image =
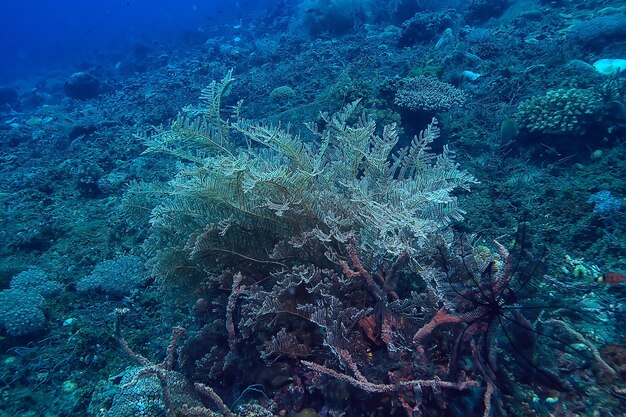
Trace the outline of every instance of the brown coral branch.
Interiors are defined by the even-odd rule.
[[[165,359],[161,365],[162,368],[166,370],[172,370],[174,367],[176,346],[180,337],[184,336],[186,334],[186,330],[181,327],[174,327],[172,330],[172,335],[167,350],[167,354]]]
[[[565,331],[575,338],[575,339],[589,348],[596,362],[607,372],[613,375],[617,372],[602,358],[596,346],[587,339],[580,333],[572,328],[566,323],[563,321],[555,319],[551,319],[546,321],[546,323],[552,324],[562,328]]]
[[[114,315],[114,336],[120,346],[125,353],[132,359],[136,362],[143,366],[148,367],[155,365],[146,358],[132,350],[126,341],[123,337],[121,333],[121,328],[120,324],[121,318],[129,311],[127,308],[119,309],[121,308],[116,308],[113,313]]]
[[[503,265],[496,278],[492,289],[493,294],[502,294],[502,291],[508,287],[512,277],[513,273],[513,261],[510,255],[508,250],[501,244],[498,241],[494,240],[494,243],[497,248],[500,255],[502,259]]]
[[[223,401],[219,396],[213,389],[206,385],[199,383],[194,383],[194,386],[198,392],[210,398],[215,402],[219,409],[222,414],[226,417],[235,417],[231,410],[227,407]]]
[[[233,276],[232,290],[229,296],[227,305],[226,310],[226,328],[228,335],[228,340],[230,351],[234,353],[236,340],[235,327],[233,318],[236,305],[237,299],[242,292],[246,288],[241,283],[243,279],[241,272],[239,272]]]
[[[186,332],[182,327],[174,327],[172,331],[172,335],[168,345],[166,357],[161,364],[154,363],[131,349],[121,333],[120,320],[128,311],[128,309],[117,309],[114,311],[115,319],[115,338],[128,356],[144,367],[137,372],[132,380],[125,385],[126,388],[133,386],[143,377],[150,374],[155,374],[160,383],[167,417],[174,417],[177,415],[172,402],[171,391],[167,379],[167,372],[173,370],[175,359],[175,352],[178,341]]]
[[[483,396],[484,402],[484,410],[483,417],[489,417],[493,416],[493,406],[492,401],[495,394],[495,386],[492,382],[488,382]]]
[[[356,270],[352,270],[346,261],[339,261],[345,275],[350,278],[361,278],[365,280],[368,288],[377,299],[382,299],[384,295],[382,290],[374,280],[372,276],[364,267],[359,258],[356,248],[354,235],[349,238],[349,242],[346,246],[346,249],[351,262],[355,269]]]
[[[423,348],[421,345],[422,341],[427,337],[438,327],[443,324],[450,323],[462,323],[463,321],[459,316],[453,315],[446,311],[445,307],[441,307],[435,315],[430,322],[425,325],[416,332],[413,338],[413,342],[417,347],[420,352],[423,352]]]
[[[406,263],[408,259],[408,253],[403,253],[391,266],[385,273],[377,272],[373,275],[365,269],[358,255],[356,248],[355,237],[351,236],[346,246],[348,256],[354,268],[354,271],[346,261],[338,261],[344,273],[348,278],[361,278],[365,280],[368,290],[379,300],[384,300],[386,295],[391,302],[399,299],[398,295],[394,292],[396,284],[398,272]]]
[[[426,387],[439,388],[439,387],[463,390],[479,386],[478,381],[462,381],[458,382],[444,381],[436,378],[431,380],[416,380],[404,381],[393,384],[385,384],[373,383],[366,380],[360,380],[345,374],[343,374],[319,364],[307,361],[300,361],[307,367],[315,371],[346,382],[367,392],[376,393],[385,393],[402,391],[408,388],[416,388]]]

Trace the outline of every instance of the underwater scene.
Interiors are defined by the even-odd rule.
[[[131,0],[122,1],[24,0],[0,5],[0,417],[475,417],[625,417],[626,407],[626,0]]]

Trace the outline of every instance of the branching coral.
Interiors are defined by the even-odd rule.
[[[154,271],[160,278],[181,277],[185,273],[202,277],[205,270],[223,266],[285,267],[283,259],[298,258],[306,260],[308,246],[341,246],[350,234],[359,235],[360,250],[372,257],[393,258],[404,252],[414,255],[428,242],[428,236],[452,220],[460,220],[463,214],[453,193],[456,189],[469,189],[476,179],[459,169],[447,146],[439,156],[430,152],[430,145],[439,135],[436,119],[405,148],[392,153],[399,140],[395,125],[384,126],[379,136],[375,121],[358,111],[360,102],[351,103],[334,115],[322,114],[323,128],[314,123],[306,125],[314,141],[307,141],[281,126],[270,126],[241,119],[235,114],[236,122],[228,122],[220,109],[222,96],[233,79],[229,74],[221,83],[214,83],[202,94],[203,106],[185,108],[171,126],[144,138],[148,147],[147,152],[159,152],[174,156],[184,165],[167,188],[139,184],[131,189],[127,203],[130,212],[142,211],[147,195],[155,195],[158,202],[151,212],[150,233],[146,245],[153,258]],[[237,149],[235,135],[245,146]]]
[[[139,412],[143,415],[153,415],[142,409],[142,402],[153,403],[152,409],[160,410],[163,402],[162,410],[169,417],[174,417],[178,415],[212,417],[219,415],[204,406],[198,397],[198,393],[211,399],[218,407],[222,415],[226,417],[234,417],[234,415],[217,394],[209,387],[200,383],[191,384],[182,374],[174,371],[176,347],[180,338],[185,335],[185,329],[178,327],[174,328],[164,361],[158,364],[133,351],[121,334],[120,321],[126,310],[115,310],[115,337],[125,353],[142,367],[137,369],[124,381],[108,415],[117,417],[134,415]],[[160,385],[161,401],[157,398],[150,398],[156,396],[150,380],[150,376],[156,376]],[[155,415],[163,415],[158,411],[154,411]]]
[[[461,106],[467,99],[467,94],[451,85],[440,81],[431,76],[420,75],[416,77],[406,79],[401,81],[401,87],[396,94],[394,101],[396,105],[413,111],[430,112],[439,112],[449,110],[453,108]]]
[[[601,113],[603,109],[602,96],[591,89],[577,89],[564,89],[550,90],[543,96],[534,97],[520,104],[518,117],[522,128],[532,133],[559,134],[574,133],[582,135],[592,126],[601,120]]]

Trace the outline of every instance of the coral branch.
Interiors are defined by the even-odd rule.
[[[382,299],[384,295],[382,290],[374,280],[371,274],[365,269],[360,260],[357,253],[354,236],[351,236],[346,247],[350,260],[356,270],[355,271],[351,269],[346,261],[340,261],[344,274],[350,278],[364,278],[368,288],[377,299]]]
[[[219,409],[222,414],[226,417],[235,417],[231,410],[227,407],[221,398],[210,387],[200,383],[195,383],[194,386],[198,392],[210,398],[215,402]]]
[[[484,410],[483,417],[491,417],[493,414],[493,409],[492,400],[495,393],[495,386],[491,382],[487,382],[487,385],[484,394],[484,405],[485,409]]]
[[[494,243],[497,248],[500,255],[502,259],[503,265],[500,270],[496,278],[492,288],[493,294],[501,294],[503,290],[508,287],[512,277],[513,273],[513,261],[510,255],[508,250],[501,244],[498,241],[494,240]]]
[[[176,326],[172,331],[171,341],[168,345],[166,357],[161,364],[156,364],[141,355],[134,352],[123,337],[121,333],[120,322],[121,317],[127,313],[129,309],[117,309],[114,311],[115,319],[115,337],[120,345],[127,355],[144,367],[124,387],[130,387],[136,384],[143,377],[150,374],[156,375],[160,383],[166,412],[168,417],[175,417],[176,413],[173,406],[171,394],[167,379],[167,371],[173,370],[174,364],[174,358],[176,346],[179,338],[185,334],[185,329]]]
[[[366,380],[360,380],[348,375],[343,374],[319,364],[306,361],[300,361],[307,367],[315,371],[346,382],[367,392],[376,393],[398,392],[408,388],[415,388],[428,387],[437,388],[442,387],[463,390],[479,386],[478,381],[465,381],[459,382],[443,381],[438,379],[426,380],[415,380],[399,382],[395,384],[383,384],[373,383]]]
[[[114,309],[114,336],[117,341],[124,352],[131,358],[135,361],[143,366],[148,367],[154,365],[151,361],[141,355],[136,353],[131,349],[126,341],[123,337],[121,333],[120,320],[129,311],[126,307],[125,309]]]
[[[172,331],[172,335],[167,350],[167,354],[165,359],[161,365],[161,367],[167,370],[171,370],[174,368],[175,354],[176,348],[179,338],[185,335],[186,333],[185,329],[180,327],[174,327]]]
[[[353,373],[355,375],[356,379],[362,382],[368,382],[364,376],[361,373],[357,366],[354,362],[352,358],[352,357],[348,351],[344,349],[340,349],[340,355],[344,362]]]
[[[427,337],[439,326],[443,324],[450,323],[459,323],[463,322],[462,318],[451,314],[446,311],[445,307],[442,307],[435,315],[430,322],[425,325],[416,332],[413,338],[413,342],[417,347],[419,351],[423,352],[423,348],[421,345],[422,341]]]
[[[236,340],[235,327],[233,319],[234,313],[236,306],[237,299],[242,292],[246,288],[241,283],[243,279],[241,272],[239,272],[233,276],[232,290],[230,295],[228,299],[226,310],[226,328],[228,335],[228,340],[230,351],[234,352]]]
[[[617,372],[602,358],[597,347],[588,340],[580,333],[572,328],[566,323],[560,320],[555,319],[551,319],[546,321],[546,323],[552,324],[562,328],[565,331],[575,338],[575,339],[589,348],[595,360],[604,370],[613,375]]]

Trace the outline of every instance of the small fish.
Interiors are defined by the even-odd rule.
[[[604,274],[595,278],[594,277],[594,282],[602,283],[617,284],[626,282],[626,275],[621,273],[613,272],[608,272]]]

